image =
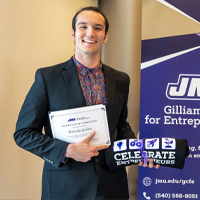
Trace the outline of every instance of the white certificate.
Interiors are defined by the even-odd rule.
[[[53,137],[67,142],[70,143],[76,143],[81,140],[88,136],[88,135],[94,131],[96,131],[96,133],[94,137],[90,140],[89,144],[93,146],[95,145],[99,145],[106,144],[110,145],[110,137],[107,120],[106,109],[104,105],[103,104],[99,104],[99,105],[88,106],[84,107],[65,110],[59,111],[49,112],[49,114],[50,122],[53,134]]]

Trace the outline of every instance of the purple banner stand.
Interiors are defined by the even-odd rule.
[[[195,34],[185,35],[163,38],[147,40],[142,40],[142,54],[141,77],[141,89],[140,112],[140,138],[174,137],[178,139],[187,139],[190,149],[190,154],[186,161],[183,169],[176,169],[168,167],[160,167],[159,170],[139,167],[138,188],[138,200],[153,199],[200,199],[200,137],[200,34]],[[183,9],[183,1],[168,0],[168,2],[178,7],[178,3],[181,4],[181,9],[187,12],[200,21],[200,14],[199,9],[192,10],[189,3],[188,8]],[[170,162],[170,156],[165,153],[160,155],[154,155],[158,157],[161,163]],[[200,2],[198,2],[199,7],[200,9]],[[198,15],[194,13],[198,11]]]

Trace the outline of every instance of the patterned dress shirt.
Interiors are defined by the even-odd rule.
[[[107,102],[107,96],[105,80],[104,74],[102,68],[102,63],[100,60],[100,64],[98,67],[91,69],[88,68],[83,65],[76,60],[75,56],[73,56],[73,60],[75,64],[77,70],[80,83],[86,102],[87,105],[106,104]],[[67,159],[65,156],[66,151],[65,149],[61,162],[64,163],[68,160]]]
[[[106,104],[107,102],[107,95],[106,90],[105,79],[104,74],[102,68],[102,63],[100,60],[100,64],[98,67],[91,69],[88,68],[83,65],[76,60],[75,56],[73,56],[73,59],[77,69],[78,73],[78,75],[81,86],[86,102],[87,105]]]

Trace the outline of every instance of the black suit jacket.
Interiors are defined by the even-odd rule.
[[[111,172],[107,167],[104,156],[104,150],[100,151],[100,155],[85,163],[77,162],[72,159],[68,159],[67,163],[63,165],[60,162],[68,143],[57,139],[53,138],[48,115],[48,111],[55,111],[80,107],[87,106],[82,91],[75,66],[72,58],[66,62],[50,67],[38,69],[35,76],[35,81],[27,95],[19,115],[14,136],[16,143],[22,148],[36,155],[45,160],[43,172],[42,189],[42,199],[94,199],[96,194],[98,181],[100,182],[101,188],[106,199],[128,199],[128,192],[127,177],[125,168]],[[113,69],[103,64],[103,69],[105,76],[108,101],[106,106],[109,129],[112,142],[121,139],[135,137],[126,119],[127,117],[127,102],[129,90],[129,78],[127,74]],[[45,134],[41,133],[44,126]]]

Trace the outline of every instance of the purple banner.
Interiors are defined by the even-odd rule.
[[[142,54],[141,77],[141,89],[140,112],[140,138],[152,138],[152,142],[154,138],[164,137],[182,139],[187,139],[189,144],[190,152],[189,156],[185,161],[185,165],[183,169],[178,169],[167,167],[160,167],[159,170],[139,167],[138,188],[138,200],[153,199],[200,199],[200,192],[199,188],[200,182],[200,175],[199,171],[200,161],[200,33],[191,34],[154,39],[146,40],[142,40]],[[170,157],[166,152],[162,154],[155,154],[154,157],[159,160],[158,164],[163,163],[170,164]],[[196,20],[200,20],[199,10],[195,8],[192,13]],[[169,3],[174,2],[174,6],[178,7],[178,2],[181,4],[185,0],[177,1],[172,1],[168,0]],[[187,8],[185,10],[189,15],[192,9]],[[193,12],[198,11],[198,15]],[[182,5],[180,9],[184,10]],[[168,142],[168,146],[172,145]],[[200,2],[198,4],[200,8]]]

